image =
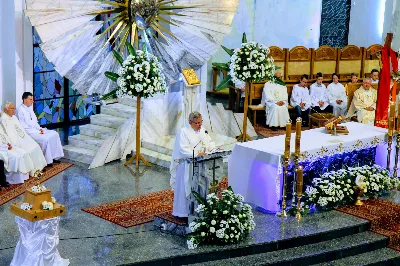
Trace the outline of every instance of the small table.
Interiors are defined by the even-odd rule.
[[[313,122],[316,122],[318,125],[318,127],[323,127],[326,122],[331,119],[335,117],[336,116],[330,113],[314,113],[309,115],[309,129],[312,129],[313,125]]]

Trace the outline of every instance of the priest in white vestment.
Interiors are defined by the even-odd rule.
[[[301,117],[303,126],[307,126],[308,124],[311,104],[311,100],[308,88],[307,89],[307,84],[308,76],[306,75],[302,75],[300,79],[300,83],[293,86],[292,94],[290,100],[290,105],[296,109],[297,117]]]
[[[323,82],[323,76],[321,72],[318,72],[316,76],[316,82],[311,85],[310,88],[310,96],[311,100],[312,112],[316,112],[319,113],[324,112],[331,113],[332,111],[332,106],[329,105],[329,97],[328,92],[325,85],[321,82]]]
[[[54,160],[58,159],[64,156],[63,150],[59,135],[56,131],[50,130],[45,129],[40,127],[36,115],[33,110],[33,95],[29,92],[25,92],[22,97],[23,102],[17,109],[17,116],[23,127],[28,134],[38,143],[42,150],[48,164],[52,164]]]
[[[371,78],[372,84],[376,84],[379,83],[379,71],[377,69],[373,69],[371,72]]]
[[[261,104],[259,105],[266,106],[266,125],[270,127],[273,130],[277,130],[277,127],[285,127],[288,119],[289,121],[288,102],[288,95],[286,86],[274,83],[269,81],[270,82],[265,83],[263,90]],[[276,71],[275,76],[280,77],[280,73]]]
[[[41,149],[37,143],[27,134],[19,121],[15,115],[15,105],[7,101],[4,108],[4,112],[1,117],[1,123],[6,133],[13,148],[19,148],[29,153],[29,156],[33,164],[33,170],[30,171],[32,175],[38,170],[42,170],[47,164],[45,158]]]
[[[34,166],[29,153],[22,149],[12,145],[10,140],[8,136],[5,132],[3,126],[0,125],[0,158],[4,163],[4,167],[7,172],[6,175],[6,181],[10,184],[18,184],[22,183],[29,178],[29,174],[34,175]]]
[[[171,176],[170,180],[170,184],[174,191],[173,215],[179,217],[185,218],[188,217],[189,211],[189,197],[191,193],[191,184],[190,182],[193,170],[192,165],[185,160],[179,160],[182,159],[193,157],[193,150],[195,156],[202,156],[211,151],[215,148],[215,145],[206,131],[202,126],[202,122],[203,122],[201,114],[197,112],[192,112],[189,116],[189,125],[183,128],[177,133],[170,168],[170,172]]]
[[[358,121],[365,124],[374,125],[375,115],[377,96],[377,91],[371,87],[372,80],[369,78],[365,78],[362,86],[354,92],[353,100],[348,113],[347,117],[352,117],[356,112]]]
[[[329,84],[327,89],[328,91],[329,100],[330,104],[333,108],[333,114],[336,116],[340,116],[345,117],[347,110],[347,102],[348,102],[345,88],[344,87],[340,82],[339,84],[339,78],[338,74],[334,73],[332,76],[333,83]]]

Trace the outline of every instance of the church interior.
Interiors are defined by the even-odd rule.
[[[49,0],[0,0],[0,265],[24,266],[75,265],[400,265],[400,85],[400,0]]]

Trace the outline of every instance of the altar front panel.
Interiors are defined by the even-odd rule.
[[[229,184],[235,192],[243,195],[246,202],[252,203],[268,211],[275,212],[280,210],[279,203],[281,196],[283,177],[283,171],[281,159],[284,152],[285,135],[275,137],[257,140],[249,142],[237,144],[234,148],[228,163],[228,174]],[[319,128],[308,130],[302,132],[300,162],[311,162],[327,156],[371,148],[379,145],[385,143],[387,129],[379,128],[358,123],[351,122],[343,124],[349,129],[349,135],[344,135],[334,136],[327,134],[324,128]],[[386,156],[385,149],[378,147],[376,154],[376,162],[382,165],[384,161],[382,158]],[[294,132],[291,137],[291,153],[294,153],[295,139]]]

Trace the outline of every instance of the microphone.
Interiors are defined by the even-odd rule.
[[[208,133],[208,132],[209,131],[205,130],[206,135],[194,146],[193,150],[192,159],[194,165],[195,153],[195,148],[207,137]],[[194,174],[194,166],[193,168],[193,176]]]

